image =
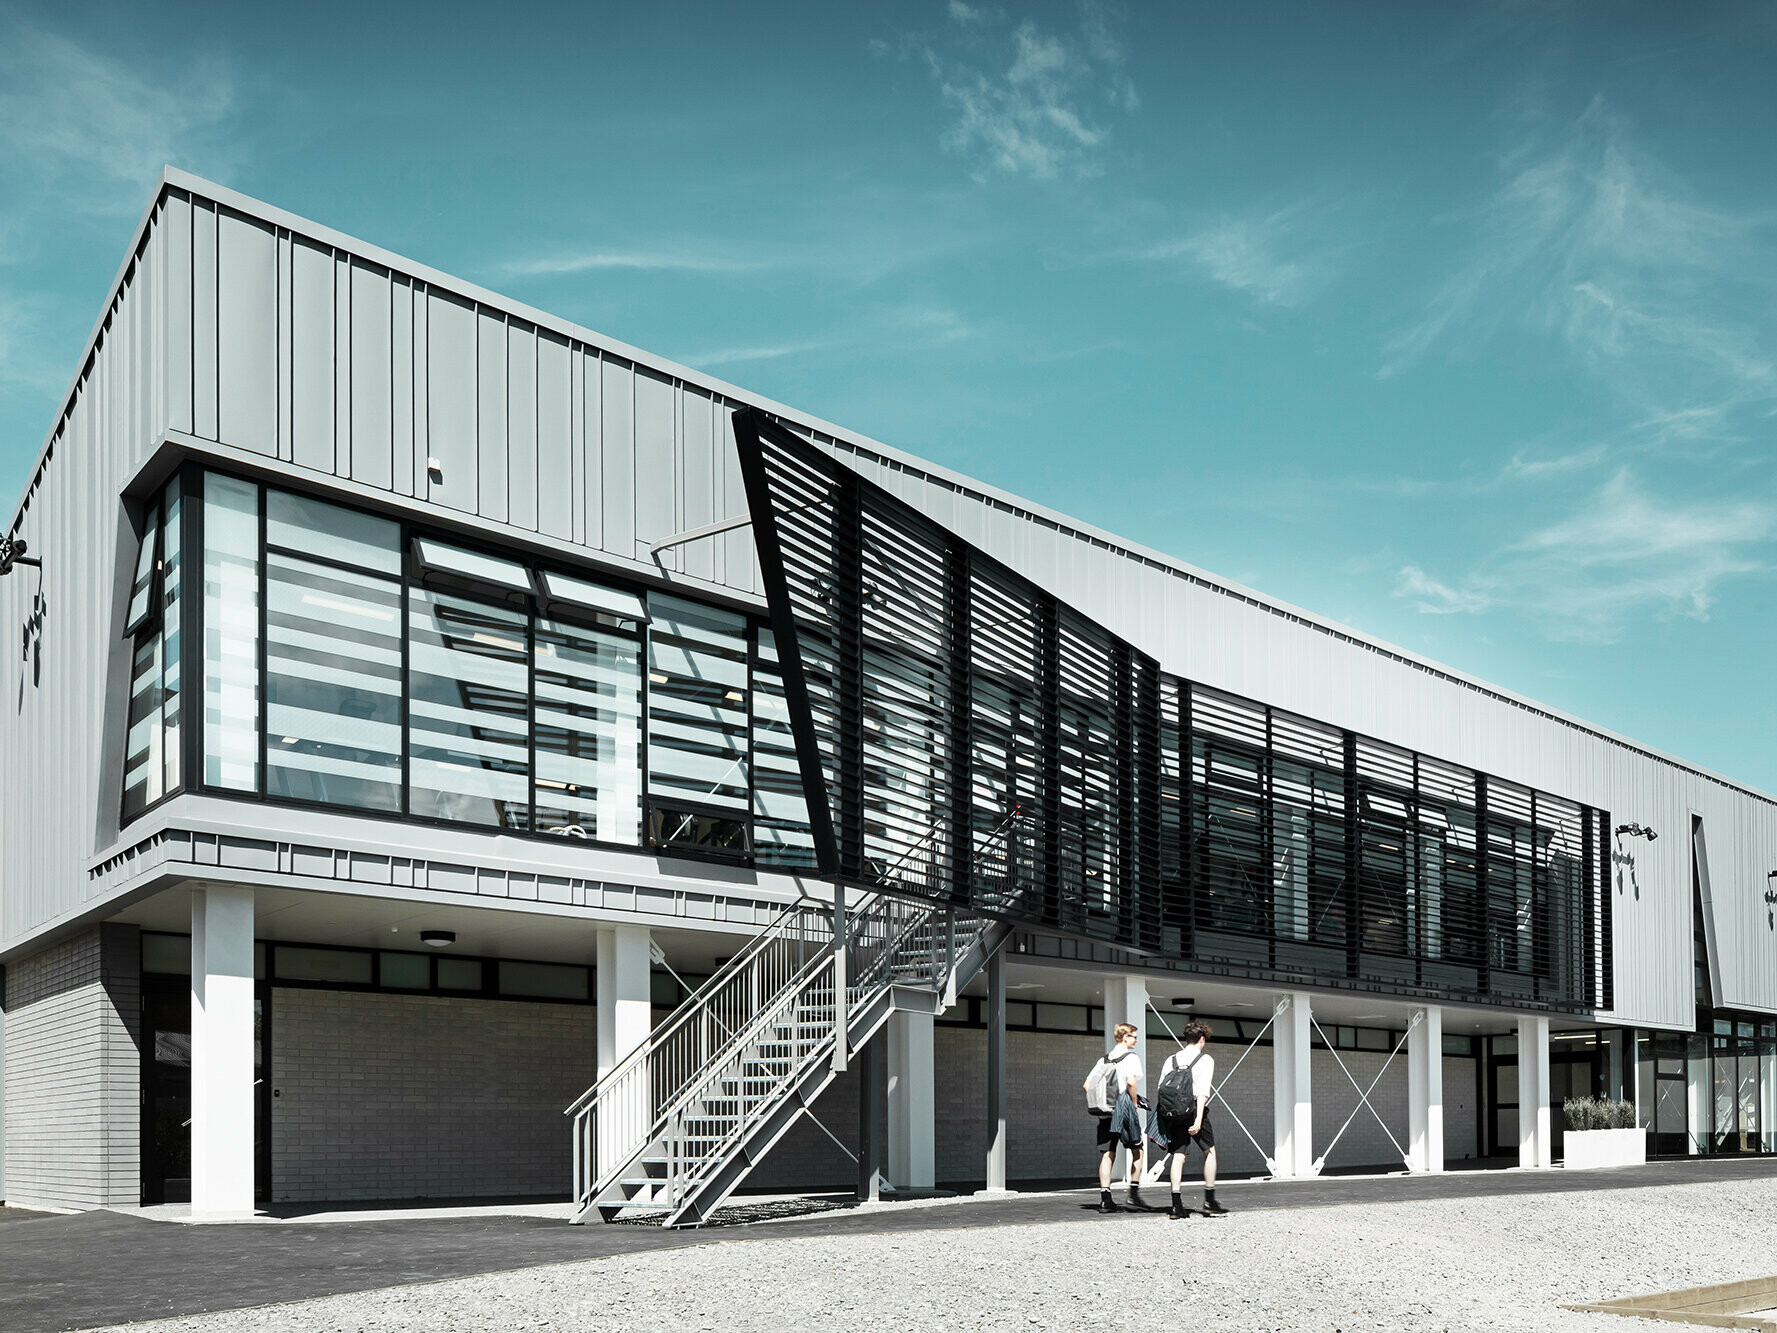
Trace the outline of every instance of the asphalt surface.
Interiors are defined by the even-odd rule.
[[[47,1216],[0,1209],[0,1329],[8,1333],[61,1333],[111,1324],[239,1308],[578,1260],[704,1245],[811,1236],[858,1236],[1080,1220],[1097,1200],[1095,1190],[888,1210],[836,1209],[797,1219],[679,1231],[632,1225],[570,1227],[558,1221],[516,1217],[316,1223],[183,1225],[103,1211]],[[1238,1211],[1636,1188],[1777,1177],[1777,1157],[1670,1162],[1603,1172],[1455,1172],[1437,1176],[1229,1182],[1217,1191],[1221,1203]],[[1139,1224],[1142,1214],[1103,1217],[1101,1225]],[[1149,1202],[1164,1205],[1165,1193],[1154,1191]]]

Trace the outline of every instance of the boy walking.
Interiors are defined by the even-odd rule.
[[[1143,1208],[1138,1185],[1142,1169],[1143,1137],[1140,1104],[1142,1065],[1136,1051],[1139,1031],[1132,1024],[1120,1023],[1114,1029],[1114,1044],[1110,1052],[1097,1063],[1082,1086],[1095,1119],[1095,1141],[1099,1154],[1099,1179],[1102,1197],[1097,1211],[1108,1214],[1120,1211],[1112,1198],[1111,1179],[1117,1146],[1126,1146],[1130,1152],[1129,1195],[1131,1207]]]
[[[1194,1115],[1189,1125],[1161,1125],[1168,1144],[1173,1150],[1171,1165],[1171,1219],[1181,1219],[1188,1216],[1181,1197],[1182,1175],[1189,1144],[1195,1143],[1203,1155],[1205,1216],[1223,1216],[1229,1211],[1218,1204],[1215,1193],[1217,1161],[1214,1132],[1208,1114],[1208,1103],[1212,1092],[1215,1062],[1206,1049],[1212,1034],[1209,1024],[1194,1019],[1185,1026],[1183,1033],[1184,1049],[1169,1057],[1162,1069],[1161,1083],[1175,1071],[1184,1071],[1192,1081],[1191,1091]]]

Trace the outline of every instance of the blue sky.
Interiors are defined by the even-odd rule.
[[[161,164],[168,162],[944,463],[1768,790],[1777,791],[1777,592],[1777,91],[1777,10],[1758,4],[980,4],[934,0],[921,4],[460,6],[0,6],[0,491],[17,494]]]

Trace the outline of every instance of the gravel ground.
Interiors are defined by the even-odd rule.
[[[405,1333],[416,1331],[768,1330],[777,1333],[814,1319],[841,1330],[1153,1329],[1194,1323],[1238,1330],[1587,1330],[1591,1333],[1673,1326],[1558,1310],[1557,1305],[1777,1273],[1777,1179],[1705,1185],[1236,1213],[1218,1220],[1090,1216],[1048,1224],[857,1237],[721,1240],[690,1249],[567,1264],[128,1327],[167,1333],[275,1330],[279,1333]],[[1057,1200],[1058,1209],[1075,1210],[1075,1197]]]

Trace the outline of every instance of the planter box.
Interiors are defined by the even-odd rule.
[[[1646,1131],[1639,1128],[1583,1131],[1568,1131],[1564,1137],[1564,1168],[1569,1169],[1588,1169],[1646,1164]]]

